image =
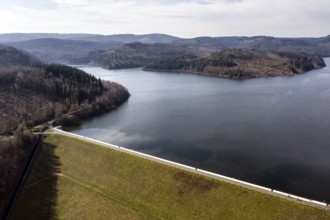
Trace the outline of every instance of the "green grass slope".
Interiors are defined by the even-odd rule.
[[[284,200],[184,171],[154,162],[71,138],[51,135],[46,138],[38,155],[19,198],[14,208],[10,219],[330,219],[330,213],[322,210]]]

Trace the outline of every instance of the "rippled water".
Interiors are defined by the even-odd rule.
[[[119,82],[128,88],[132,95],[127,103],[112,112],[83,123],[82,128],[73,132],[104,141],[225,175],[309,198],[330,202],[330,67],[291,77],[283,77],[243,80],[233,80],[200,76],[190,74],[145,72],[139,69],[121,70],[107,70],[97,67],[79,67],[87,72],[103,79]],[[326,58],[326,63],[330,65],[330,58]]]

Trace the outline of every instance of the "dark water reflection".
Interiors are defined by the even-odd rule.
[[[215,172],[309,198],[330,202],[330,74],[330,67],[291,77],[280,77],[264,79],[238,80],[232,80],[199,76],[187,74],[144,72],[138,69],[110,71],[95,67],[80,67],[85,71],[107,80],[116,81],[126,86],[132,95],[128,102],[115,111],[84,123],[80,129],[74,132],[87,136],[118,145]],[[325,60],[330,65],[330,57]]]

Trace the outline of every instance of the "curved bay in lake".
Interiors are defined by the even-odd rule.
[[[328,67],[292,77],[282,77],[242,80],[234,80],[201,76],[190,74],[145,72],[140,69],[118,70],[107,70],[97,67],[79,67],[83,70],[103,79],[118,82],[127,87],[131,94],[129,101],[114,111],[85,122],[75,133],[185,164],[301,196],[330,203],[330,68]],[[330,58],[325,58],[326,64],[330,65]]]

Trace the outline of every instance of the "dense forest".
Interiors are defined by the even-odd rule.
[[[4,67],[0,68],[0,199],[0,215],[13,188],[16,182],[21,169],[32,149],[31,145],[34,141],[34,137],[29,128],[53,119],[58,123],[64,124],[73,122],[112,110],[127,100],[130,94],[122,85],[113,82],[103,81],[76,68],[58,64],[40,64],[37,66],[20,66]]]
[[[128,91],[122,86],[116,83],[102,81],[78,69],[63,65],[55,64],[52,64],[41,67],[17,67],[2,69],[0,71],[0,82],[1,86],[0,93],[0,101],[1,121],[0,134],[5,134],[11,131],[23,120],[30,126],[40,123],[52,118],[60,119],[64,113],[70,113],[82,118],[108,111],[126,101],[129,96]]]
[[[259,51],[247,49],[231,49],[219,52],[215,52],[208,56],[204,57],[198,57],[194,55],[190,55],[172,58],[169,58],[158,60],[144,67],[145,70],[162,71],[186,72],[219,77],[243,79],[248,78],[268,77],[277,76],[288,76],[308,71],[314,69],[321,68],[325,66],[324,60],[320,57],[316,55],[310,55],[303,53],[295,53],[266,51]]]
[[[142,67],[148,64],[161,58],[175,57],[192,53],[192,50],[186,48],[178,45],[168,44],[163,43],[149,44],[137,42],[133,43],[127,44],[119,48],[110,50],[103,51],[93,52],[89,54],[89,59],[93,64],[101,66],[108,69],[114,69],[131,68]]]

